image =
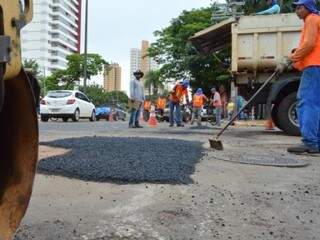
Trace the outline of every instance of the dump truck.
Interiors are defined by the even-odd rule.
[[[33,13],[33,4],[32,0],[0,0],[0,240],[11,240],[13,237],[26,211],[30,198],[36,169],[38,150],[38,123],[36,111],[36,105],[38,101],[39,87],[35,78],[32,74],[26,73],[22,67],[21,56],[20,32],[22,27],[31,21]]]
[[[289,57],[294,49],[298,46],[303,22],[294,14],[290,14],[282,14],[259,16],[242,16],[238,18],[230,18],[201,31],[197,33],[190,39],[193,44],[201,53],[208,54],[213,54],[231,46],[231,63],[230,68],[232,75],[233,82],[238,88],[256,89],[261,86],[271,73],[275,71],[277,64],[285,58]],[[297,102],[296,97],[299,85],[300,77],[300,73],[294,69],[289,69],[282,73],[270,84],[265,89],[256,99],[254,105],[265,104],[267,118],[271,117],[276,126],[280,129],[291,135],[300,135],[296,109]]]

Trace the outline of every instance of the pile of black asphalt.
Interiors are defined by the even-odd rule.
[[[116,182],[121,184],[132,183],[152,183],[185,184],[194,183],[191,176],[195,170],[195,166],[201,159],[204,155],[204,150],[201,142],[169,139],[145,138],[109,137],[85,137],[81,138],[64,139],[43,143],[40,145],[63,148],[70,150],[66,155],[50,157],[40,161],[38,167],[38,172],[50,175],[55,175],[78,179],[86,181],[101,182]]]

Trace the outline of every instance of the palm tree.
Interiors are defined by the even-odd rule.
[[[151,88],[153,91],[153,95],[157,95],[159,90],[164,88],[164,82],[162,78],[159,70],[152,70],[147,73],[145,78],[144,79],[144,86],[149,89],[149,95],[151,95]]]
[[[23,62],[23,66],[26,70],[27,69],[32,72],[35,76],[39,76],[40,75],[39,66],[39,65],[35,59],[25,59]]]

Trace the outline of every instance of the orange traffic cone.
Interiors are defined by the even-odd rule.
[[[113,115],[113,111],[111,111],[109,115],[109,122],[113,122],[114,120]]]
[[[155,111],[155,107],[153,105],[151,108],[150,117],[148,123],[150,127],[157,127],[158,123],[156,117]]]
[[[265,126],[265,130],[274,130],[274,124],[271,118],[267,120],[266,119]]]
[[[140,116],[139,120],[140,122],[144,122],[143,111],[142,109],[140,112]]]

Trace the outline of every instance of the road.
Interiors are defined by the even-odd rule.
[[[286,153],[286,147],[299,142],[299,138],[286,136],[279,132],[266,132],[260,127],[232,127],[222,139],[225,146],[224,153],[212,151],[208,146],[208,140],[217,130],[209,126],[199,129],[188,126],[184,128],[170,128],[164,123],[155,128],[128,129],[125,122],[103,122],[92,123],[87,122],[73,123],[40,123],[40,137],[41,145],[39,166],[30,207],[15,240],[54,240],[59,239],[72,240],[140,240],[149,239],[153,240],[230,239],[244,240],[259,239],[320,239],[320,173],[320,157],[293,156]],[[258,162],[277,163],[277,161],[288,163],[305,163],[309,166],[294,168],[241,164],[237,162],[256,158]],[[236,162],[223,161],[229,159]]]

